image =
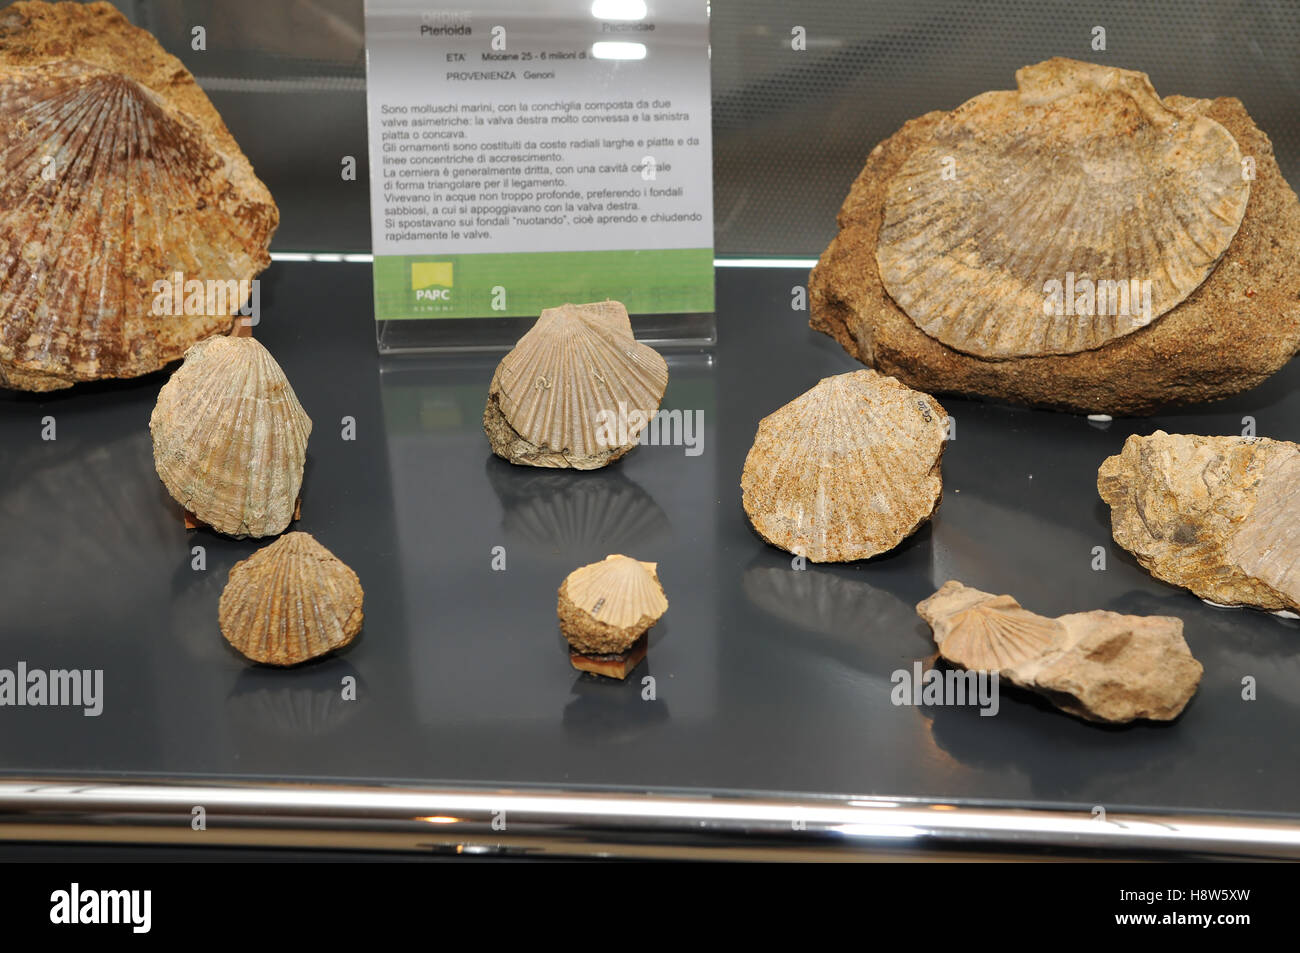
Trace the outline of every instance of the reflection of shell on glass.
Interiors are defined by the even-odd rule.
[[[227,535],[263,537],[282,533],[292,519],[303,476],[307,442],[312,426],[277,361],[253,338],[219,337],[198,343],[187,352],[184,363],[161,390],[150,421],[156,469],[169,493],[200,521]]]
[[[0,251],[5,279],[0,288],[0,385],[43,392],[94,379],[136,377],[180,358],[191,344],[228,328],[250,291],[249,281],[269,263],[268,246],[279,212],[211,105],[183,66],[106,4],[18,4],[6,9],[0,30]],[[160,292],[159,282],[175,283],[179,275],[181,288]]]
[[[998,671],[1041,656],[1048,651],[1065,630],[1058,621],[1025,610],[1009,595],[991,595],[949,581],[936,593],[918,605],[918,612],[932,627],[935,640],[944,659],[969,670]]]
[[[660,618],[669,606],[656,572],[657,564],[638,560],[622,555],[610,555],[600,562],[581,567],[566,577],[559,590],[558,612],[562,631],[569,642],[578,651],[593,654],[611,654],[625,651]]]
[[[544,310],[539,319],[500,363],[493,377],[483,422],[495,454],[515,463],[546,467],[599,468],[618,459],[635,446],[641,433],[659,407],[668,383],[667,363],[656,351],[634,339],[627,311],[618,301],[606,301],[580,305],[569,304]]]
[[[889,182],[876,253],[882,280],[889,294],[924,332],[958,351],[989,358],[1077,353],[1136,331],[1183,301],[1211,272],[1240,227],[1250,192],[1237,142],[1219,122],[1160,100],[1146,74],[1057,58],[1017,71],[1018,90],[985,93],[970,100],[938,122],[930,140],[912,153]],[[1087,291],[1095,281],[1091,315]],[[1142,282],[1149,282],[1149,311]]]
[[[278,666],[294,665],[348,645],[360,631],[363,620],[363,591],[355,573],[306,532],[292,532],[233,566],[218,606],[222,635],[242,654],[255,661]]]
[[[942,486],[940,461],[945,445],[949,417],[936,400],[872,369],[831,376],[761,421],[742,473],[742,506],[756,530],[768,543],[816,562],[840,562],[867,558],[894,548],[928,520],[939,502]]]

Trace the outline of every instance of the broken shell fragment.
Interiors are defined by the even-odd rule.
[[[948,415],[935,399],[870,369],[829,377],[761,421],[746,460],[741,480],[743,508],[760,537],[771,544],[817,563],[861,560],[891,550],[932,516],[942,494],[940,462],[946,443]]]
[[[1108,723],[1124,723],[1139,719],[1170,721],[1179,715],[1194,695],[1204,670],[1183,639],[1181,620],[1174,617],[1124,615],[1103,610],[1069,614],[1052,619],[1026,611],[1010,595],[995,596],[951,580],[916,607],[919,615],[930,625],[941,657],[960,668],[975,671],[993,671],[1013,684],[1042,694],[1059,709],[1086,720]],[[969,639],[971,632],[993,633],[1000,650],[986,653],[983,638]],[[1018,632],[1018,637],[1006,642],[1002,637],[1007,632]]]
[[[110,5],[18,3],[0,13],[0,207],[0,258],[6,278],[0,288],[0,386],[43,392],[95,379],[137,377],[175,361],[195,342],[228,330],[251,290],[250,281],[271,262],[268,249],[279,211],[211,104],[179,60],[166,54],[149,33],[132,26]]]
[[[355,573],[309,534],[293,531],[233,566],[219,604],[219,620],[222,634],[233,647],[254,661],[277,666],[292,666],[348,645],[360,631],[363,621],[363,590]]]
[[[587,470],[606,466],[631,450],[660,406],[667,385],[668,369],[662,355],[635,340],[627,311],[620,302],[608,301],[579,305],[568,304],[544,310],[539,319],[499,364],[492,379],[483,424],[494,453],[512,463],[543,467],[564,467]]]
[[[638,662],[644,655],[644,635],[661,617],[669,606],[656,573],[657,564],[619,555],[610,555],[600,562],[584,566],[569,574],[559,588],[557,609],[561,630],[572,649],[571,658],[575,667],[610,674],[608,663],[614,663],[621,669],[630,659],[619,656],[635,655]],[[581,664],[584,658],[598,664],[595,668]],[[636,664],[633,660],[622,673],[621,678]]]
[[[195,344],[187,353],[183,364],[161,390],[150,420],[156,470],[171,496],[199,520],[221,533],[238,537],[264,537],[282,533],[292,520],[303,477],[307,443],[312,425],[278,363],[260,343],[253,338],[217,337]]]
[[[1149,436],[1129,436],[1120,454],[1107,458],[1099,469],[1097,485],[1102,499],[1110,506],[1113,538],[1157,578],[1192,591],[1203,599],[1224,606],[1249,606],[1269,610],[1300,609],[1300,445],[1266,438],[1230,436],[1171,435],[1159,430]]]
[[[982,93],[943,118],[888,183],[876,255],[885,289],[924,332],[955,349],[984,359],[1063,354],[1096,348],[1145,326],[1184,300],[1210,273],[1240,227],[1251,183],[1241,173],[1241,151],[1229,131],[1208,116],[1179,111],[1160,100],[1145,74],[1056,58],[1017,71],[1018,91]],[[1048,289],[1055,289],[1061,307],[1055,307]]]

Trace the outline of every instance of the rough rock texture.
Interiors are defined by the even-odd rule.
[[[657,575],[657,565],[621,555],[611,555],[601,562],[581,567],[566,577],[559,590],[557,611],[562,632],[573,648],[582,654],[602,655],[626,652],[667,611],[668,603]]]
[[[309,534],[293,531],[233,566],[219,604],[219,618],[222,635],[242,654],[255,661],[278,666],[295,665],[350,644],[363,626],[363,593],[357,575]]]
[[[669,372],[665,360],[655,350],[635,340],[626,307],[610,300],[579,305],[569,304],[544,310],[538,321],[502,360],[493,375],[482,420],[493,452],[512,463],[530,466],[589,470],[604,467],[632,450],[657,411],[666,389]]]
[[[1268,137],[1256,127],[1238,99],[1198,100],[1172,95],[1162,101],[1169,108],[1214,119],[1232,134],[1243,156],[1254,161],[1256,176],[1241,225],[1212,274],[1181,303],[1153,323],[1098,348],[1071,354],[989,360],[962,353],[927,335],[891,298],[882,284],[875,253],[889,181],[915,151],[926,146],[949,113],[933,112],[912,120],[872,150],[838,215],[839,231],[810,276],[811,326],[836,338],[851,355],[926,392],[978,396],[1080,413],[1146,414],[1163,405],[1189,403],[1227,396],[1257,385],[1287,362],[1300,346],[1300,203],[1277,169]]]
[[[1054,620],[1025,611],[1011,596],[995,596],[950,580],[940,590],[917,606],[918,613],[931,625],[941,657],[962,668],[972,668],[968,641],[961,637],[972,629],[993,633],[992,642],[1006,642],[1006,632],[1031,630],[1051,637],[1030,645],[1023,642],[1003,645],[1004,664],[987,668],[1016,685],[1042,694],[1058,708],[1089,721],[1120,723],[1141,719],[1167,721],[1177,717],[1194,695],[1203,671],[1182,637],[1182,620],[1173,617],[1124,615],[1102,610],[1068,614]]]
[[[1253,437],[1178,435],[1157,431],[1149,436],[1129,436],[1120,454],[1105,459],[1098,472],[1098,492],[1110,508],[1114,541],[1130,552],[1153,575],[1217,604],[1300,610],[1300,446],[1293,443]]]
[[[936,400],[876,371],[864,370],[825,378],[807,392],[761,420],[742,472],[742,506],[755,529],[766,542],[815,562],[842,562],[868,558],[892,549],[930,519],[942,496],[941,458],[946,445],[948,416]]]
[[[108,3],[16,3],[0,12],[0,229],[0,386],[46,391],[93,379],[139,376],[180,358],[192,343],[228,329],[243,300],[237,290],[178,313],[157,314],[155,282],[175,278],[226,283],[248,282],[270,263],[268,245],[278,222],[278,210],[208,99],[181,63]]]

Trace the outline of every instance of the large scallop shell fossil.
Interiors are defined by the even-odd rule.
[[[867,558],[894,548],[930,518],[940,499],[942,486],[940,462],[947,438],[948,415],[935,399],[870,369],[825,378],[810,390],[762,420],[744,466],[741,483],[743,507],[756,531],[769,543],[815,562],[841,562]]]
[[[238,537],[263,537],[282,533],[292,520],[303,477],[307,443],[312,425],[277,361],[253,338],[217,337],[196,344],[186,353],[184,363],[161,390],[150,420],[156,470],[170,494],[198,519],[220,533]]]
[[[543,311],[538,321],[501,361],[492,379],[483,424],[495,454],[513,463],[544,467],[600,468],[616,460],[632,449],[660,406],[668,381],[667,363],[654,349],[635,341],[627,311],[620,302],[608,301],[579,305],[568,304]]]
[[[925,333],[957,351],[989,359],[1072,353],[1093,349],[1143,328],[1187,298],[1209,275],[1239,229],[1251,190],[1237,142],[1224,126],[1200,112],[1180,109],[1160,99],[1143,73],[1055,58],[1017,71],[1018,90],[983,93],[942,118],[888,182],[876,252],[881,278],[890,296]]]
[[[166,54],[149,34],[132,26],[110,5],[18,3],[0,12],[0,315],[0,385],[43,392],[95,379],[137,377],[180,358],[191,344],[230,328],[255,275],[270,263],[268,246],[279,217],[274,203],[213,108],[179,60]]]
[[[360,631],[363,621],[363,590],[355,573],[309,534],[293,531],[233,566],[219,602],[219,620],[222,634],[240,653],[255,661],[278,666],[294,665],[348,645]]]
[[[600,562],[581,567],[566,577],[559,590],[558,611],[562,632],[575,650],[590,654],[607,654],[625,652],[667,611],[668,604],[656,572],[657,564],[621,555],[610,555]]]

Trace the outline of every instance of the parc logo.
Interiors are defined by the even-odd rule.
[[[411,264],[411,285],[417,303],[450,304],[453,285],[453,262],[416,262]]]

